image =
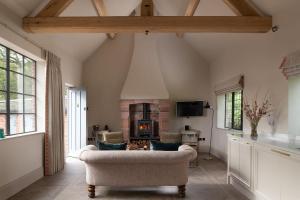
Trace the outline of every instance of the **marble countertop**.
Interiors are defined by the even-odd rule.
[[[287,134],[262,134],[257,137],[258,138],[253,138],[248,134],[238,134],[230,133],[229,135],[231,136],[240,138],[254,143],[276,147],[292,153],[295,153],[300,155],[300,139],[297,137],[293,138],[289,138],[289,135]]]

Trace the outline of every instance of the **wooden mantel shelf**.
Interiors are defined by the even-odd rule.
[[[264,33],[269,31],[272,26],[272,17],[266,16],[125,16],[105,16],[101,17],[25,17],[23,20],[23,27],[25,31],[33,33],[68,33],[72,32],[81,33],[93,33],[138,32],[143,33],[147,31],[152,32],[190,32],[197,33],[204,32],[227,33]]]

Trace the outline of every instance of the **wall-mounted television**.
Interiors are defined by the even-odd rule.
[[[204,105],[203,101],[186,101],[182,102],[177,102],[176,105],[176,116],[179,117],[188,117],[203,116],[203,103]]]

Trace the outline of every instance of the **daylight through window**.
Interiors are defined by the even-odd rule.
[[[242,95],[242,91],[235,91],[237,92],[232,92],[226,93],[225,98],[225,128],[229,128],[238,130],[242,130],[242,118],[243,114],[242,109],[243,105],[242,104],[243,100]]]
[[[0,45],[0,128],[3,128],[5,135],[11,135],[23,133],[36,131],[36,63],[35,61],[4,46]]]

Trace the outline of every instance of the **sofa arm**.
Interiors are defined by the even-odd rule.
[[[189,156],[189,160],[191,161],[197,158],[197,151],[195,149],[188,145],[184,144],[185,145],[181,145],[178,149],[179,150],[177,151],[188,152]]]
[[[79,157],[79,158],[81,161],[85,161],[85,156],[84,158],[83,153],[87,151],[91,151],[98,150],[96,146],[92,145],[88,145],[84,147],[83,147],[80,152]]]
[[[81,149],[86,151],[89,150],[98,150],[96,146],[94,145],[88,145],[84,147]]]

